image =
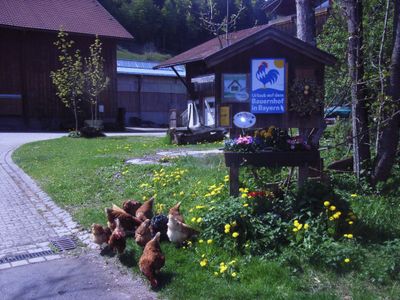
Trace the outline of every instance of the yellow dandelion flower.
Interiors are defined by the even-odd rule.
[[[184,194],[184,192],[182,191],[178,194],[181,196],[185,195]]]
[[[205,267],[206,266],[208,261],[206,260],[208,259],[204,259],[200,261],[200,265],[201,267]]]
[[[214,272],[214,275],[217,276],[220,274],[218,272]]]
[[[329,217],[329,220],[332,221],[335,219],[333,217]]]
[[[349,258],[345,258],[344,261],[345,263],[349,263],[351,260]]]
[[[212,239],[208,239],[207,242],[207,244],[212,244],[213,242],[213,240]]]
[[[352,221],[349,221],[348,224],[351,225],[355,222]]]
[[[293,227],[293,232],[297,232],[299,230],[296,226],[294,229]]]
[[[248,194],[246,193],[244,193],[240,196],[243,198],[247,198],[248,196]]]
[[[299,222],[296,218],[296,220],[294,220],[293,224],[295,224],[293,225],[297,227],[299,224]]]
[[[300,223],[299,225],[298,223],[297,229],[300,230],[303,226],[304,225]]]
[[[359,196],[356,194],[351,194],[350,197],[354,197],[352,198]]]
[[[336,207],[332,205],[333,206],[331,206],[328,208],[332,211],[335,211],[336,209]]]
[[[232,237],[236,238],[240,235],[239,234],[238,232],[234,232],[232,235]]]
[[[190,220],[193,222],[195,222],[197,218],[195,217],[194,217]]]
[[[328,207],[330,204],[330,202],[328,201],[326,201],[323,203],[325,207]]]
[[[200,217],[198,218],[197,218],[196,222],[198,223],[202,222],[202,218]]]
[[[231,275],[232,277],[236,277],[237,275],[237,273],[236,272],[232,272]]]
[[[235,221],[234,221],[230,224],[234,227],[237,226],[237,222]]]
[[[305,223],[307,224],[304,224],[304,229],[307,230],[309,229],[309,224]]]
[[[248,203],[244,203],[243,206],[244,207],[248,207],[250,205]]]
[[[229,268],[225,265],[221,265],[220,268],[220,273],[223,273]]]
[[[226,229],[224,230],[230,230],[231,226],[230,224],[225,224],[224,228]]]
[[[203,238],[202,240],[201,238],[198,242],[201,244],[204,242]]]

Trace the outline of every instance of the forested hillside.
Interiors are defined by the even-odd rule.
[[[202,26],[201,15],[209,13],[209,1],[204,0],[98,0],[135,38],[135,45],[139,48],[130,50],[158,51],[173,54],[177,54],[211,38],[213,35]],[[265,1],[263,0],[245,0],[241,1],[229,0],[219,0],[215,2],[215,22],[221,22],[226,15],[227,7],[227,2],[229,6],[229,15],[236,14],[242,2],[244,8],[240,14],[235,26],[236,30],[251,27],[257,24],[263,24],[268,21],[264,12],[261,8]]]

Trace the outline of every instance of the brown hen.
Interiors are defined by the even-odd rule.
[[[139,219],[139,220],[144,221],[147,219],[151,219],[153,216],[153,207],[154,199],[153,197],[146,201],[137,209],[135,216]]]
[[[192,228],[186,224],[179,221],[170,215],[169,218],[167,226],[168,226],[167,235],[169,239],[172,243],[179,244],[177,245],[181,244],[186,240],[191,239],[193,236],[198,235],[198,231]]]
[[[145,247],[139,261],[139,266],[140,270],[147,278],[149,280],[152,287],[155,288],[158,286],[158,282],[156,278],[156,274],[158,274],[160,270],[165,264],[165,256],[162,254],[159,239],[160,241],[160,233],[158,232],[153,239],[148,242]]]
[[[124,211],[124,210],[115,205],[114,204],[112,208],[106,208],[105,210],[107,217],[108,222],[108,226],[113,230],[116,227],[114,223],[115,219],[119,219],[121,225],[128,235],[133,235],[135,230],[141,223],[141,221],[137,218]]]
[[[150,228],[150,221],[151,220],[147,219],[136,229],[135,234],[135,240],[139,246],[143,247],[151,240],[152,236]]]
[[[184,223],[184,218],[181,214],[180,212],[180,208],[181,202],[178,202],[176,205],[171,208],[170,208],[168,217],[171,216],[175,218],[177,220],[183,223]]]
[[[108,227],[104,227],[99,224],[92,224],[91,229],[91,233],[92,241],[97,244],[101,246],[102,245],[105,243],[108,243],[110,237],[112,233],[111,229]]]
[[[141,203],[135,200],[127,200],[125,201],[124,201],[122,206],[123,210],[133,216],[135,216],[135,214],[137,210],[141,205]]]
[[[109,240],[109,245],[113,252],[117,252],[116,251],[121,255],[124,251],[126,247],[126,235],[124,230],[120,223],[119,219],[117,218],[114,223],[115,223],[116,227],[112,233]]]

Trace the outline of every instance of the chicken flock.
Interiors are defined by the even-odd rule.
[[[198,234],[196,230],[184,223],[184,219],[180,211],[180,202],[171,208],[167,218],[163,215],[158,215],[154,216],[153,211],[154,198],[151,198],[142,204],[134,200],[128,200],[124,201],[121,208],[113,204],[112,208],[106,208],[105,211],[107,219],[107,228],[97,224],[93,224],[91,228],[92,238],[93,242],[101,246],[106,245],[115,253],[121,254],[124,253],[126,246],[126,239],[130,237],[134,238],[137,244],[143,248],[143,252],[139,260],[139,269],[148,280],[154,289],[158,286],[157,276],[165,263],[165,257],[161,251],[160,240],[163,239],[168,240],[177,245],[180,245]]]

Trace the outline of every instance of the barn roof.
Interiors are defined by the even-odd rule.
[[[170,59],[155,67],[157,68],[170,67],[200,61],[205,62],[209,67],[219,63],[231,56],[246,50],[263,41],[271,39],[283,44],[287,47],[299,52],[310,58],[327,65],[332,65],[336,62],[336,58],[332,55],[294,37],[293,26],[295,23],[292,16],[287,16],[266,24],[230,33],[228,37],[229,44],[228,45],[224,35],[221,39],[215,38],[197,46]],[[222,49],[220,43],[222,43]]]
[[[73,33],[86,34],[125,39],[133,39],[132,35],[123,28],[108,11],[95,0],[4,0],[0,0],[0,26],[33,30],[58,31],[62,26],[65,31]]]

